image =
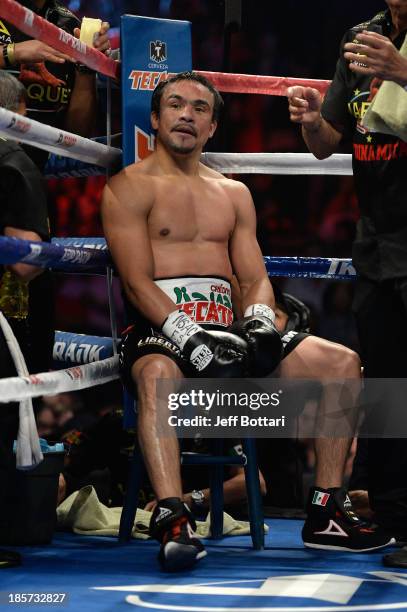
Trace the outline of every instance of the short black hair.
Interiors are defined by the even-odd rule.
[[[21,103],[27,101],[27,94],[24,85],[15,77],[5,70],[0,70],[0,107],[4,108],[13,112],[17,112]]]
[[[204,86],[213,94],[214,100],[213,114],[212,115],[213,120],[217,121],[224,104],[223,99],[219,92],[207,78],[193,71],[184,71],[176,74],[160,82],[156,87],[153,93],[151,103],[151,112],[155,112],[157,116],[159,116],[161,99],[164,89],[169,85],[178,81],[187,80],[197,82]]]

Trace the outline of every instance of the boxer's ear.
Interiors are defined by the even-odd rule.
[[[158,129],[159,117],[156,111],[152,111],[150,115],[150,119],[151,123],[153,129],[156,130]]]
[[[209,138],[212,138],[217,128],[217,121],[213,120],[211,124],[209,135]]]

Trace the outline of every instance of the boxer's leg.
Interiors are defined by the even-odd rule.
[[[350,434],[346,437],[320,437],[315,440],[316,463],[316,486],[311,489],[307,507],[307,516],[302,533],[304,543],[307,547],[359,552],[377,549],[392,543],[392,539],[380,529],[376,530],[363,523],[353,511],[351,503],[345,491],[342,487],[343,472],[353,433],[352,426],[357,421],[356,402],[360,388],[360,363],[358,355],[346,347],[309,335],[282,361],[280,368],[280,376],[290,378],[302,378],[321,381],[325,379],[338,380],[338,384],[323,385],[318,417],[322,432],[325,412],[342,411],[341,398],[344,386],[340,381],[347,380],[352,384],[347,385],[348,403],[353,410],[346,410],[346,417],[349,421]]]
[[[158,379],[182,379],[182,374],[176,363],[165,355],[152,354],[139,358],[132,367],[132,376],[137,389],[138,433],[138,439],[152,487],[157,499],[176,497],[182,498],[179,446],[174,428],[167,424],[165,428],[165,420],[157,403],[156,390],[156,384]]]
[[[173,359],[163,354],[150,354],[141,357],[132,365],[131,374],[137,390],[138,424],[138,438],[152,487],[157,499],[157,505],[153,513],[150,524],[150,534],[161,542],[159,561],[165,571],[176,571],[189,568],[197,561],[206,555],[203,545],[195,536],[194,531],[196,527],[194,520],[182,500],[182,490],[180,470],[180,457],[178,441],[176,437],[175,429],[168,424],[168,406],[162,406],[157,396],[156,385],[158,380],[163,379],[177,380],[183,377],[181,371]]]
[[[361,376],[360,361],[358,355],[353,351],[341,345],[313,336],[308,336],[292,351],[282,360],[280,368],[280,375],[284,378],[299,378],[315,380],[329,379],[336,380],[354,380],[355,384],[350,384],[348,388],[353,395],[352,399],[355,407],[353,414],[347,413],[347,420],[356,421],[356,401],[360,389],[357,383]],[[331,438],[321,437],[315,438],[316,467],[315,482],[317,486],[325,488],[342,486],[344,469],[352,438],[352,436]],[[323,431],[324,414],[327,410],[331,413],[337,409],[338,413],[343,409],[341,405],[342,385],[323,385],[317,427]],[[352,423],[349,423],[349,429],[352,430]]]

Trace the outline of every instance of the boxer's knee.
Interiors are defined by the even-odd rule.
[[[326,356],[329,360],[329,367],[333,378],[360,378],[361,374],[361,364],[359,356],[355,351],[345,346],[333,343],[329,350],[330,354]]]
[[[155,354],[153,355],[148,355],[139,359],[133,364],[132,371],[132,375],[134,382],[138,385],[154,382],[158,379],[176,377],[178,368],[174,362],[164,355]]]
[[[180,377],[180,371],[176,364],[169,358],[163,355],[155,354],[145,356],[139,359],[134,363],[131,371],[133,380],[137,389],[139,399],[156,397],[156,385],[158,380],[163,379],[176,379]]]

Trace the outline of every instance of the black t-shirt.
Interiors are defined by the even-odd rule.
[[[391,135],[368,131],[361,124],[361,120],[381,84],[380,80],[367,75],[356,74],[348,68],[348,64],[343,55],[343,44],[354,41],[356,34],[364,29],[381,33],[386,36],[390,35],[392,23],[389,11],[383,11],[369,21],[348,30],[341,42],[340,53],[334,78],[323,103],[322,112],[323,117],[346,136],[353,140],[353,168],[356,191],[358,196],[361,218],[358,223],[357,235],[353,248],[353,260],[358,273],[376,281],[392,278],[407,276],[407,143]],[[392,42],[399,49],[405,36],[405,31]]]
[[[24,230],[36,232],[45,241],[49,239],[49,233],[47,207],[44,179],[37,168],[17,143],[5,140],[0,138],[0,234],[4,234],[4,227],[9,226]]]
[[[0,235],[4,234],[4,227],[9,226],[28,231],[36,232],[44,242],[49,239],[49,230],[46,195],[44,180],[38,168],[17,143],[4,140],[0,138]],[[50,340],[46,341],[45,335],[36,322],[31,320],[32,284],[35,280],[29,284],[29,296],[30,302],[28,318],[20,320],[13,318],[9,320],[25,357],[29,371],[33,373],[44,370],[49,368],[51,351]],[[46,301],[43,295],[42,310],[46,311]],[[0,263],[0,283],[4,268]],[[42,357],[43,351],[47,351],[46,357]],[[37,340],[35,334],[40,335]]]
[[[31,64],[23,64],[17,68],[12,66],[9,71],[19,78],[25,85],[28,97],[27,104],[27,113],[30,118],[51,126],[62,128],[66,112],[68,108],[75,81],[75,65],[71,62],[67,61],[62,64],[50,62]],[[47,0],[43,8],[39,9],[29,0],[20,0],[20,4],[29,8],[49,22],[73,35],[74,28],[80,27],[80,20],[62,4],[56,0]],[[3,26],[0,30],[0,45],[22,42],[31,38],[9,23],[3,20]],[[48,159],[48,153],[39,149],[27,148],[27,152],[42,169]]]

